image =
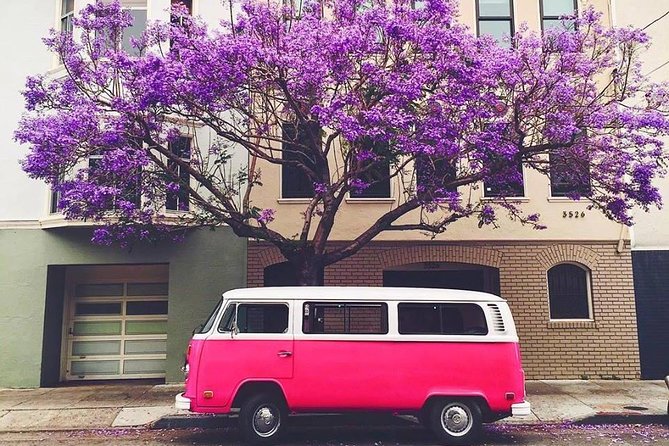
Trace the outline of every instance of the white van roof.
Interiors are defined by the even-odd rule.
[[[225,299],[244,300],[285,300],[289,299],[306,300],[347,300],[412,301],[457,301],[480,302],[501,302],[505,300],[493,294],[481,292],[450,289],[376,287],[375,287],[268,287],[264,288],[253,288],[237,289],[226,292],[222,295]]]

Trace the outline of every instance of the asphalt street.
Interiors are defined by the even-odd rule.
[[[493,424],[486,426],[479,446],[506,445],[567,446],[587,445],[592,446],[624,446],[651,445],[669,446],[669,425],[565,425],[553,424],[523,425]],[[183,429],[177,430],[117,429],[79,431],[0,433],[0,445],[119,445],[123,446],[194,445],[217,445],[234,446],[242,444],[235,429]],[[287,432],[281,444],[287,446],[428,446],[436,444],[428,432],[417,426],[358,426],[302,427]]]

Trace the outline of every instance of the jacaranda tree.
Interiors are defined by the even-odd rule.
[[[561,175],[576,186],[569,197],[586,201],[615,221],[631,224],[630,210],[662,204],[652,179],[664,173],[665,154],[661,139],[669,128],[667,87],[647,82],[636,57],[649,41],[641,30],[607,28],[591,8],[540,35],[523,28],[503,45],[458,23],[456,1],[430,0],[414,8],[410,0],[384,1],[340,0],[312,1],[299,8],[275,2],[248,1],[229,8],[238,12],[212,30],[177,5],[171,23],[152,23],[130,52],[123,49],[124,30],[133,20],[117,3],[97,1],[74,19],[74,33],[53,32],[44,42],[62,60],[64,76],[41,75],[28,78],[25,94],[27,109],[15,137],[31,149],[22,166],[30,176],[47,181],[60,195],[60,207],[67,218],[99,222],[93,238],[96,243],[129,243],[173,235],[178,228],[227,225],[239,236],[271,242],[295,266],[301,284],[316,284],[319,269],[352,255],[383,231],[417,230],[436,235],[460,218],[476,218],[479,225],[494,225],[500,210],[519,222],[541,228],[540,218],[510,201],[481,202],[466,197],[461,192],[485,182],[501,190],[518,181],[520,163],[548,175],[558,159]],[[275,195],[276,185],[263,185],[257,162],[289,166],[314,188],[298,234],[282,234],[271,228],[276,210],[256,207],[252,198],[261,191]],[[344,198],[390,178],[403,184],[396,205],[346,242],[334,246],[327,243]],[[183,130],[207,128],[217,140],[197,146],[188,157],[173,148]],[[176,195],[188,201],[188,209],[176,223],[165,218],[165,202]],[[235,150],[248,152],[248,167],[232,169],[230,159]]]

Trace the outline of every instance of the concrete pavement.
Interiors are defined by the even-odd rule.
[[[40,431],[145,427],[153,425],[165,427],[214,427],[226,422],[219,417],[203,415],[193,415],[173,409],[174,395],[182,390],[182,385],[158,385],[125,382],[108,384],[68,386],[25,390],[0,389],[0,432]],[[634,423],[669,423],[666,411],[669,394],[663,381],[527,381],[528,400],[532,403],[532,415],[528,417],[507,419],[507,423],[535,424],[539,423],[592,422],[609,418],[615,422],[629,420]]]

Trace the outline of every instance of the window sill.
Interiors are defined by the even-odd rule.
[[[313,198],[280,198],[276,201],[280,204],[307,204],[311,202]]]
[[[586,200],[580,199],[582,200],[574,200],[568,197],[555,197],[549,196],[548,198],[547,196],[547,201],[553,203],[566,203],[583,204],[587,204]]]
[[[504,201],[521,202],[525,203],[530,201],[530,197],[485,197],[485,196],[481,198],[482,201],[491,202],[500,202]]]
[[[598,325],[595,320],[576,319],[572,320],[550,320],[547,324],[547,328],[552,329],[597,329]]]
[[[356,198],[348,197],[344,199],[347,203],[354,204],[390,204],[395,203],[396,199],[391,197],[385,198]]]

